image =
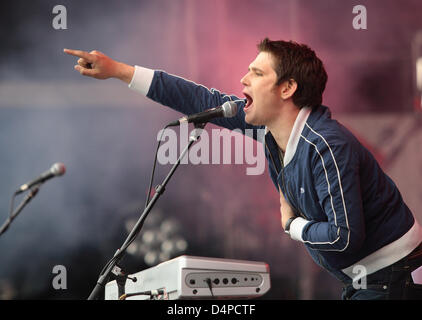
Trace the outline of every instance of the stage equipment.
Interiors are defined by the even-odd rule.
[[[203,299],[247,299],[259,297],[268,292],[271,286],[270,281],[270,273],[268,264],[261,262],[248,261],[190,256],[183,255],[150,268],[108,283],[105,288],[105,300],[112,300],[124,299],[143,300],[151,299],[156,300]]]

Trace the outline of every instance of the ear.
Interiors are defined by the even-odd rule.
[[[292,97],[296,91],[298,86],[296,81],[293,79],[289,79],[281,84],[280,86],[281,92],[281,98],[284,100],[286,100]]]

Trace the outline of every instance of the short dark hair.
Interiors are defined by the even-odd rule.
[[[316,56],[315,52],[306,45],[297,43],[292,41],[272,41],[266,38],[257,45],[260,52],[266,52],[271,53],[274,58],[274,69],[277,75],[277,79],[276,86],[290,79],[294,79],[297,83],[298,87],[292,98],[295,105],[301,108],[306,106],[315,107],[322,103],[322,95],[324,91],[328,77],[323,64],[321,60]]]

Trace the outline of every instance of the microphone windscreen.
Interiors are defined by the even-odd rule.
[[[232,101],[227,101],[222,105],[224,117],[228,118],[233,117],[237,114],[237,109],[238,107],[236,103]]]
[[[63,175],[66,171],[66,168],[64,164],[62,163],[54,163],[50,170],[55,176],[59,176]]]

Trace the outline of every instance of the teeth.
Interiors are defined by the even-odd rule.
[[[245,97],[246,97],[247,101],[246,107],[248,107],[252,104],[253,100],[248,94],[244,93]]]

